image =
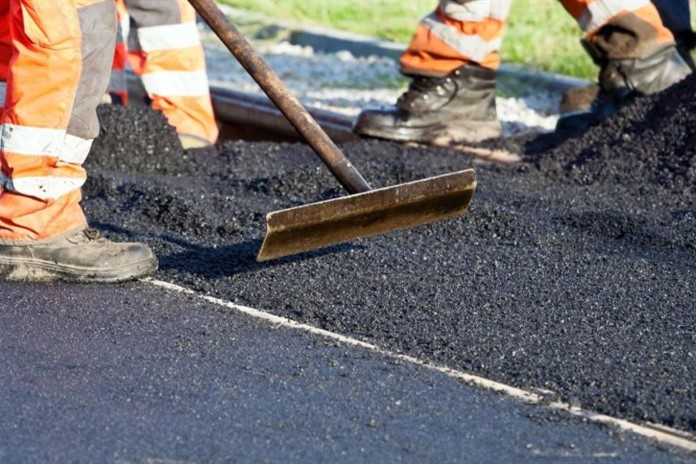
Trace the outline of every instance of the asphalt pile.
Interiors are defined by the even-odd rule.
[[[114,239],[138,239],[153,245],[162,265],[157,277],[206,293],[376,343],[380,346],[518,386],[546,392],[549,396],[604,413],[696,431],[696,355],[694,351],[696,326],[696,103],[696,78],[692,78],[657,96],[640,98],[601,126],[581,134],[557,134],[501,140],[494,143],[520,152],[528,162],[517,169],[481,165],[456,150],[404,146],[370,139],[343,145],[342,150],[375,188],[472,167],[477,170],[479,186],[467,216],[261,264],[254,261],[264,233],[266,212],[346,195],[309,147],[299,144],[227,142],[210,149],[181,151],[174,132],[160,114],[138,108],[99,107],[103,130],[90,155],[84,205],[92,224]]]
[[[696,188],[696,103],[693,98],[694,92],[694,77],[660,94],[641,98],[638,102],[625,108],[618,116],[576,138],[564,140],[565,134],[554,134],[542,135],[526,147],[527,156],[536,163],[546,177],[571,180],[576,183],[585,185],[600,184],[616,184],[636,187],[649,182],[656,191],[669,191],[683,194],[688,199],[692,199]],[[550,141],[553,145],[559,141],[565,142],[553,150],[547,150],[542,141]]]

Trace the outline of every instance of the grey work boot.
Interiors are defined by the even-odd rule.
[[[0,279],[6,280],[32,282],[39,281],[95,282],[120,282],[134,279],[152,274],[157,270],[158,262],[152,251],[147,245],[140,243],[116,243],[103,238],[97,230],[88,228],[75,232],[71,232],[61,236],[43,240],[22,240],[0,243]]]
[[[452,142],[474,142],[501,136],[501,126],[497,119],[495,101],[496,71],[472,65],[465,65],[442,77],[414,76],[406,92],[400,96],[395,106],[363,110],[354,121],[353,130],[358,135],[380,138],[403,142],[417,142],[438,145],[446,145]]]
[[[691,69],[681,56],[673,44],[664,46],[649,56],[642,58],[614,59],[603,59],[601,53],[585,40],[584,44],[595,61],[600,64],[599,91],[589,109],[566,113],[557,122],[556,130],[584,130],[599,123],[617,111],[638,96],[654,94],[661,91],[682,80],[691,73]]]

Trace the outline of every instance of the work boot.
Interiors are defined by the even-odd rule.
[[[120,282],[134,279],[152,274],[157,270],[158,262],[152,251],[147,245],[140,243],[120,243],[112,242],[102,237],[99,231],[89,228],[42,240],[28,240],[6,241],[0,244],[0,279],[31,282],[39,281],[98,282]]]
[[[682,80],[692,72],[673,44],[662,47],[656,52],[644,58],[616,59],[603,59],[601,53],[585,40],[583,43],[595,62],[600,65],[599,84],[599,91],[589,109],[565,113],[557,122],[556,130],[584,130],[599,123],[613,114],[638,96],[654,94],[661,91]]]
[[[495,100],[496,72],[479,66],[465,65],[442,77],[414,76],[406,92],[401,95],[394,106],[377,109],[365,109],[359,114],[353,125],[353,131],[359,135],[386,139],[403,142],[417,142],[435,145],[446,145],[452,142],[474,142],[501,136],[501,126],[497,119]]]

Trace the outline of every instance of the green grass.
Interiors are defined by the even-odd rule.
[[[387,40],[405,43],[409,40],[419,19],[434,8],[435,0],[409,0],[405,1],[389,0],[218,0],[235,7],[265,14],[270,18],[275,18],[287,21],[326,26],[333,28],[376,37]]]
[[[437,4],[435,0],[218,0],[231,6],[263,14],[271,19],[323,26],[405,44],[409,41],[420,18],[432,11]],[[508,25],[501,53],[503,61],[536,69],[592,79],[596,77],[597,69],[579,44],[582,34],[575,22],[556,0],[515,0],[508,21]]]
[[[503,61],[522,65],[537,69],[584,78],[596,79],[597,69],[585,52],[579,42],[583,35],[576,22],[562,7],[556,0],[519,1],[513,1],[512,10],[508,18],[508,25],[501,52]]]

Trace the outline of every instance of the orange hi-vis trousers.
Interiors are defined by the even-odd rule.
[[[432,13],[421,20],[407,50],[400,59],[401,70],[406,74],[413,74],[443,76],[467,63],[474,63],[490,69],[497,69],[500,64],[500,50],[506,21],[510,10],[511,0],[440,0],[438,8]]]
[[[400,62],[402,73],[409,74],[443,76],[466,64],[473,64],[495,70],[500,66],[500,51],[506,22],[510,9],[510,0],[440,0],[437,10],[421,20],[407,50],[402,56]],[[590,41],[603,25],[615,24],[641,38],[643,46],[638,53],[659,43],[663,44],[674,40],[672,34],[663,26],[655,6],[648,0],[560,0],[561,4],[576,20]]]
[[[113,0],[3,0],[0,4],[0,80],[6,82],[0,128],[0,241],[33,240],[52,237],[84,227],[86,220],[79,203],[81,199],[80,189],[87,177],[82,165],[99,130],[96,108],[107,88],[116,32],[116,16]]]
[[[219,134],[213,111],[206,69],[204,51],[196,24],[196,13],[187,0],[116,0],[120,26],[114,58],[109,92],[119,98],[122,104],[127,104],[126,61],[136,74],[140,77],[154,109],[162,111],[170,123],[179,133],[197,136],[213,143],[217,140]]]

